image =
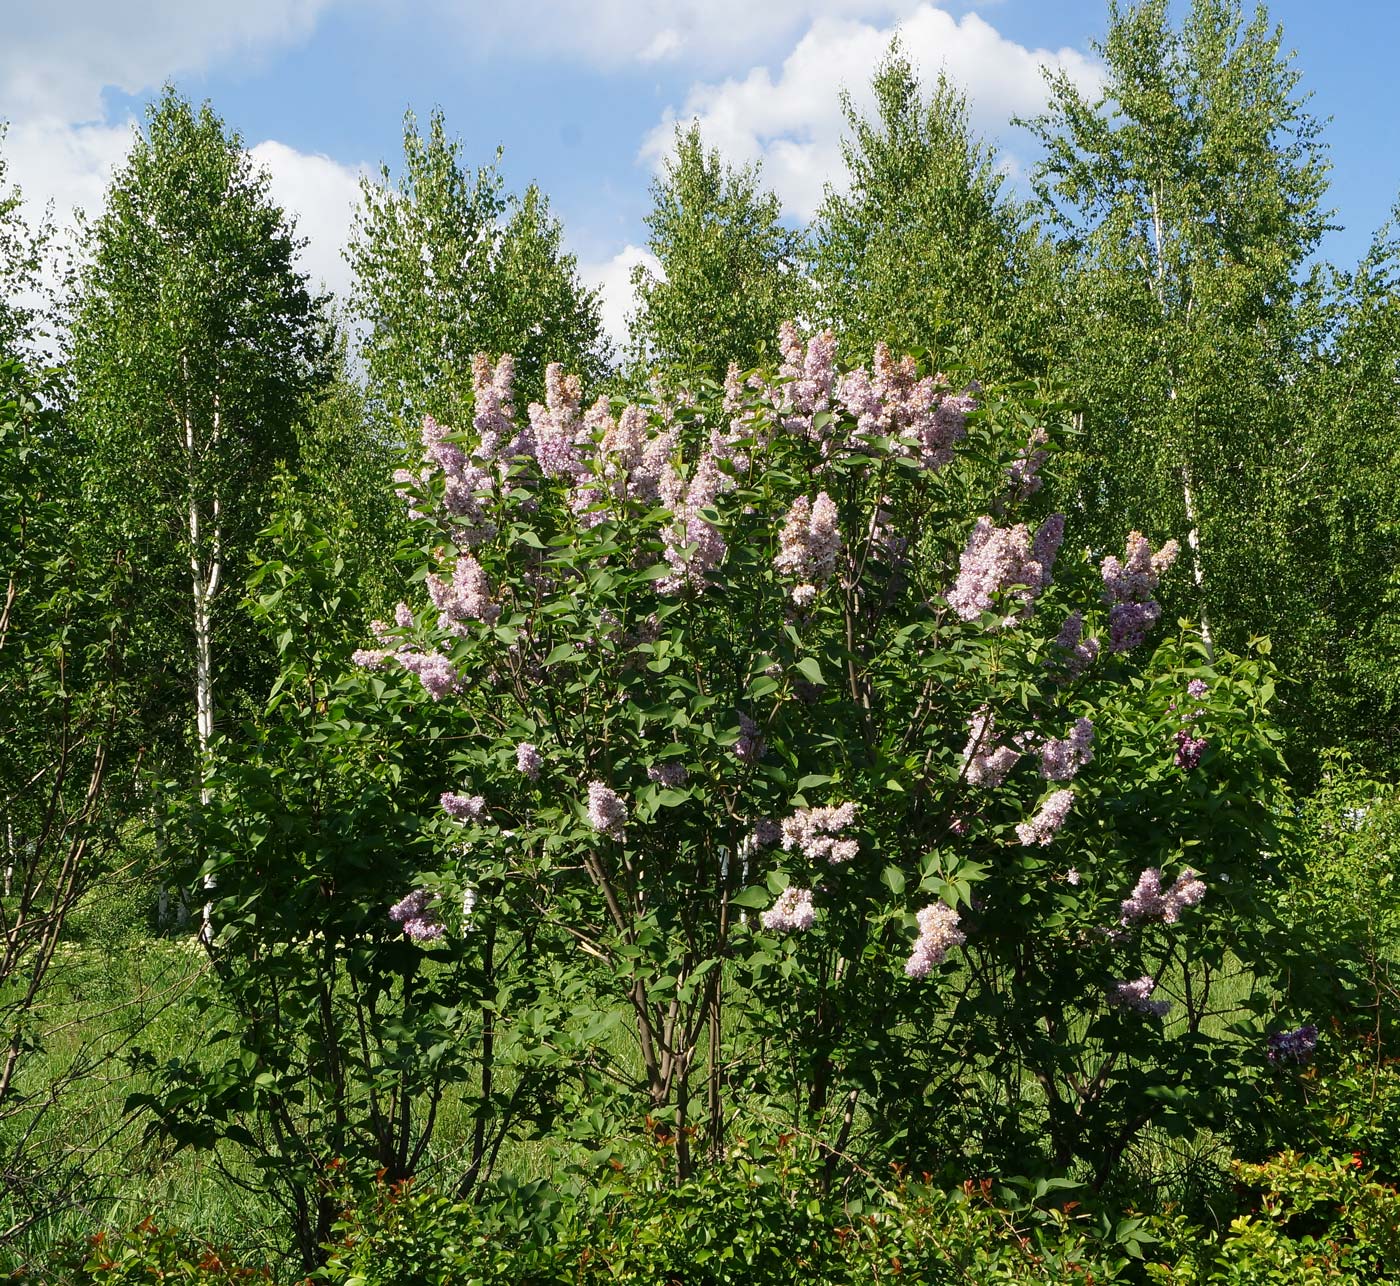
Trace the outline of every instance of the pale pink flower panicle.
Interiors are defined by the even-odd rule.
[[[1040,774],[1045,780],[1058,781],[1071,780],[1081,768],[1091,762],[1094,756],[1092,748],[1095,734],[1093,722],[1087,718],[1078,718],[1067,738],[1046,740],[1039,748]]]
[[[587,814],[590,826],[596,831],[614,840],[621,841],[624,837],[624,828],[628,815],[628,809],[621,797],[603,782],[594,780],[589,786],[589,798]]]
[[[835,337],[829,330],[812,337],[804,346],[796,324],[788,320],[779,329],[779,344],[782,360],[778,374],[779,382],[771,391],[772,402],[785,431],[812,437],[814,416],[830,409],[835,377]]]
[[[458,557],[450,582],[435,573],[425,578],[430,598],[439,611],[439,627],[460,635],[468,634],[467,622],[475,621],[494,626],[502,610],[493,600],[491,587],[485,571],[473,555],[464,552]]]
[[[516,746],[516,761],[517,771],[532,781],[539,781],[542,764],[542,758],[538,749],[532,742],[522,742]]]
[[[1169,887],[1163,890],[1161,869],[1148,868],[1142,872],[1131,895],[1121,903],[1122,919],[1124,925],[1138,920],[1157,919],[1165,923],[1176,923],[1184,909],[1199,905],[1205,895],[1206,887],[1199,874],[1188,866]]]
[[[969,722],[969,738],[963,752],[964,778],[970,786],[991,789],[1000,786],[1020,757],[1020,753],[1011,747],[997,745],[997,730],[995,716],[987,707],[981,707]]]
[[[1055,792],[1048,796],[1030,822],[1018,824],[1016,828],[1017,834],[1023,846],[1048,845],[1062,827],[1073,804],[1074,791],[1067,788]]]
[[[759,917],[766,929],[776,932],[806,931],[814,925],[816,916],[811,891],[788,886],[779,896],[775,903]]]
[[[444,927],[435,904],[435,896],[428,890],[420,888],[409,893],[389,910],[389,919],[400,926],[404,935],[415,941],[426,942],[441,938],[444,933]]]
[[[854,436],[857,441],[878,438],[893,439],[926,470],[937,471],[953,459],[953,446],[966,436],[966,417],[977,406],[970,390],[954,395],[946,378],[938,374],[919,378],[916,360],[908,355],[896,361],[886,343],[877,343],[871,369],[857,368],[842,379],[838,391],[839,402],[856,421]]]
[[[1150,998],[1158,985],[1150,975],[1144,975],[1136,979],[1116,982],[1109,990],[1108,1001],[1110,1005],[1121,1008],[1128,1008],[1156,1017],[1165,1017],[1172,1007],[1169,1001],[1154,1001]]]
[[[837,555],[842,545],[837,507],[826,492],[820,491],[813,502],[801,495],[794,501],[787,514],[780,537],[780,550],[774,559],[775,571],[800,582],[792,591],[793,601],[802,608],[810,605],[819,589],[825,585],[835,571]]]
[[[723,472],[713,452],[706,450],[697,462],[689,480],[685,480],[668,464],[660,480],[661,500],[672,512],[672,520],[663,530],[664,556],[674,573],[657,581],[657,589],[663,593],[675,593],[686,587],[702,590],[709,585],[709,573],[720,564],[726,552],[726,543],[717,529],[702,516],[702,510],[714,507],[719,495],[733,484]]]
[[[1056,514],[1044,520],[1033,537],[1025,523],[1009,528],[998,528],[988,516],[978,518],[961,557],[957,580],[947,595],[947,603],[962,620],[971,622],[993,608],[997,594],[1013,590],[1021,605],[1021,615],[1027,615],[1039,594],[1053,581],[1053,565],[1063,538],[1064,515]]]
[[[1128,535],[1124,560],[1109,555],[1101,562],[1101,574],[1104,586],[1103,600],[1109,605],[1110,649],[1115,652],[1126,652],[1140,645],[1160,618],[1161,608],[1154,596],[1161,577],[1174,563],[1179,551],[1178,543],[1171,539],[1155,553],[1141,532],[1133,531]]]
[[[479,795],[469,796],[454,792],[444,792],[440,798],[441,807],[452,818],[460,822],[480,818],[485,810],[486,802],[484,797]]]
[[[923,978],[935,967],[941,964],[952,947],[966,944],[966,935],[959,927],[960,919],[959,914],[940,900],[925,907],[917,913],[919,934],[904,968],[906,975],[912,978]]]
[[[809,860],[824,860],[833,866],[851,860],[858,852],[858,841],[842,834],[855,823],[856,805],[849,801],[839,805],[800,809],[782,822],[782,846],[785,851],[798,851]]]

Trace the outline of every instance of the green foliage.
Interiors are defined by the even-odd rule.
[[[43,254],[53,234],[52,222],[47,218],[36,228],[29,227],[23,217],[20,191],[7,182],[7,166],[3,151],[7,123],[0,119],[0,359],[18,357],[40,337],[41,321],[33,299],[40,293]]]
[[[780,225],[781,204],[775,194],[761,190],[758,167],[732,168],[714,150],[706,151],[697,123],[675,132],[675,150],[652,185],[652,208],[645,220],[649,230],[648,249],[659,261],[659,276],[639,264],[631,275],[638,308],[629,319],[631,363],[639,370],[658,368],[671,382],[702,376],[720,380],[731,361],[744,371],[776,357],[775,337],[782,322],[807,314],[810,294],[800,271],[802,238]]]
[[[607,365],[597,293],[579,283],[576,259],[562,249],[562,230],[537,187],[507,201],[494,162],[471,173],[462,167],[460,141],[448,137],[442,113],[434,109],[424,136],[411,112],[405,118],[403,171],[396,184],[386,164],[377,181],[365,180],[347,256],[355,274],[350,310],[369,327],[362,350],[371,409],[399,442],[413,441],[424,414],[453,425],[468,423],[472,409],[471,358],[477,353],[515,353],[524,401],[543,399],[545,361],[564,360],[591,382],[600,379]]]
[[[159,1283],[179,1283],[185,1286],[231,1286],[235,1283],[272,1282],[273,1277],[269,1268],[240,1265],[230,1250],[173,1228],[162,1228],[150,1217],[135,1228],[118,1234],[96,1233],[90,1238],[88,1251],[69,1264],[70,1280],[100,1286],[155,1286]],[[22,1271],[17,1280],[24,1281],[28,1278]]]
[[[861,117],[847,92],[842,99],[849,134],[843,145],[847,190],[829,189],[815,225],[812,265],[821,315],[830,319],[846,350],[865,354],[884,341],[898,353],[928,346],[944,361],[966,362],[980,377],[1001,378],[1045,373],[1048,324],[1040,309],[1053,306],[1053,264],[1026,209],[1006,192],[995,149],[972,135],[965,98],[942,73],[926,102],[912,68],[896,41],[873,76],[875,114]]]

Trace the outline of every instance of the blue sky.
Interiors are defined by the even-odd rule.
[[[510,5],[444,0],[2,0],[7,40],[0,48],[0,117],[11,121],[5,151],[11,174],[35,204],[52,199],[61,217],[75,205],[93,209],[130,136],[131,122],[167,78],[195,99],[208,97],[272,172],[275,191],[311,239],[306,268],[338,289],[347,281],[339,257],[359,174],[399,155],[403,111],[441,106],[470,159],[485,162],[503,145],[505,175],[513,187],[535,180],[547,191],[586,276],[605,286],[610,326],[618,327],[627,303],[626,270],[643,252],[649,181],[664,154],[673,121],[699,116],[709,138],[736,161],[759,160],[794,223],[810,217],[826,181],[839,180],[840,88],[861,96],[876,58],[898,27],[910,56],[927,76],[944,67],[969,91],[975,124],[1001,144],[1015,175],[1036,159],[1031,142],[1008,124],[1012,115],[1033,113],[1042,101],[1040,63],[1051,62],[1088,84],[1097,73],[1090,42],[1103,30],[1107,5],[1099,0],[998,0],[981,4],[910,0],[515,0]],[[1292,48],[1315,114],[1326,119],[1333,166],[1332,201],[1343,229],[1330,237],[1325,253],[1343,265],[1358,258],[1400,190],[1400,150],[1394,110],[1394,50],[1400,46],[1400,5],[1349,0],[1280,0],[1268,7]]]

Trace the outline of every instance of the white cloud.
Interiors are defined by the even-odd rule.
[[[618,348],[625,344],[627,336],[626,316],[636,306],[630,278],[632,268],[640,263],[657,276],[662,276],[660,263],[654,255],[642,248],[629,243],[609,260],[601,263],[580,264],[579,276],[586,284],[599,287],[602,298],[602,318],[604,331]]]
[[[814,19],[836,17],[889,23],[916,9],[918,0],[719,0],[518,0],[498,6],[461,5],[460,0],[437,0],[439,12],[459,18],[475,49],[489,49],[496,57],[506,47],[517,52],[523,49],[606,68],[663,61],[715,70],[741,65],[787,44]]]
[[[69,121],[96,120],[102,116],[101,91],[109,85],[133,95],[157,86],[167,78],[203,70],[216,61],[233,56],[245,58],[305,39],[329,0],[77,0],[25,0],[5,6],[4,39],[0,43],[0,117],[50,116]]]
[[[300,269],[308,274],[313,289],[323,284],[343,299],[348,292],[352,274],[341,253],[348,240],[353,213],[360,200],[359,177],[368,169],[345,166],[324,155],[302,153],[280,142],[268,140],[250,149],[255,162],[269,170],[272,199],[296,217],[298,236],[309,240],[301,253]]]
[[[1044,65],[1064,70],[1079,83],[1092,84],[1099,78],[1095,63],[1075,49],[1031,50],[1005,38],[975,13],[959,18],[923,2],[901,22],[882,27],[858,20],[825,17],[814,22],[783,62],[776,76],[765,66],[754,66],[744,77],[694,85],[680,111],[669,110],[645,140],[641,154],[658,167],[672,147],[675,123],[698,119],[707,145],[716,147],[732,162],[762,161],[765,181],[779,193],[788,214],[804,220],[815,214],[825,185],[841,173],[840,142],[844,125],[837,92],[845,86],[859,109],[868,111],[872,104],[869,84],[872,73],[897,32],[905,53],[926,83],[943,70],[968,93],[971,124],[985,136],[1005,136],[1011,116],[1035,114],[1045,104]]]

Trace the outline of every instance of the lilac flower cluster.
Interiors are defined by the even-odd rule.
[[[377,641],[386,646],[372,649],[357,649],[352,656],[353,663],[368,669],[383,669],[391,658],[406,671],[416,676],[431,699],[437,701],[450,694],[460,692],[465,685],[465,678],[447,655],[437,649],[422,651],[401,636],[415,624],[412,611],[405,603],[397,604],[395,625],[391,627],[382,621],[372,621],[370,627]]]
[[[756,722],[742,711],[736,711],[739,727],[739,735],[732,748],[732,753],[741,763],[752,765],[762,760],[766,752],[766,742]]]
[[[1172,1007],[1169,1000],[1154,1001],[1149,999],[1158,986],[1150,975],[1143,975],[1137,979],[1117,982],[1108,990],[1108,1004],[1122,1008],[1128,1008],[1157,1017],[1165,1017]]]
[[[562,364],[555,362],[546,366],[546,400],[544,405],[531,403],[528,411],[536,461],[544,476],[563,478],[577,483],[588,471],[579,448],[588,436],[588,430],[580,417],[581,385],[577,375],[565,375]]]
[[[938,375],[919,378],[915,359],[909,356],[895,361],[887,344],[879,343],[874,351],[873,370],[858,368],[842,378],[837,394],[842,405],[857,421],[854,435],[858,440],[882,437],[898,440],[927,469],[934,472],[952,461],[954,444],[966,436],[966,417],[977,405],[970,392],[954,395],[945,377]]]
[[[1100,649],[1099,640],[1095,637],[1084,638],[1084,625],[1082,613],[1075,611],[1065,621],[1054,642],[1061,654],[1059,658],[1058,672],[1055,677],[1065,682],[1075,680],[1097,660]]]
[[[1092,761],[1094,754],[1092,747],[1095,735],[1094,724],[1087,718],[1082,717],[1076,720],[1068,738],[1047,740],[1039,747],[1040,774],[1044,779],[1054,781],[1065,781],[1073,779],[1081,767]]]
[[[667,788],[679,788],[688,781],[688,770],[683,762],[673,759],[658,762],[647,767],[647,775],[650,780]]]
[[[590,826],[596,831],[619,842],[624,839],[624,828],[628,815],[627,806],[618,794],[601,781],[592,781],[589,786],[589,798],[587,814]]]
[[[856,839],[839,837],[855,822],[856,804],[846,801],[840,805],[800,809],[781,823],[783,851],[799,850],[808,860],[824,860],[833,865],[847,862],[856,856],[859,848]]]
[[[542,758],[538,749],[533,743],[523,742],[516,746],[516,762],[517,770],[531,781],[539,781],[542,765]]]
[[[1016,831],[1022,846],[1048,845],[1064,824],[1074,800],[1074,791],[1067,788],[1053,793],[1046,799],[1030,822],[1017,824]]]
[[[1189,681],[1187,685],[1187,694],[1194,699],[1198,700],[1203,698],[1208,695],[1209,689],[1208,684],[1203,680],[1198,677]]]
[[[468,796],[453,792],[444,792],[440,797],[440,806],[452,818],[460,822],[480,818],[486,809],[486,801],[482,795]]]
[[[1128,536],[1124,561],[1110,554],[1101,562],[1101,574],[1104,586],[1104,601],[1109,605],[1110,651],[1125,652],[1140,646],[1160,618],[1161,608],[1154,595],[1161,577],[1174,563],[1180,551],[1176,540],[1170,540],[1155,553],[1141,532],[1133,531]]]
[[[961,558],[957,580],[947,596],[947,603],[963,621],[973,621],[993,607],[995,594],[1015,588],[1024,614],[1028,612],[1038,594],[1052,582],[1053,567],[1064,533],[1064,515],[1055,514],[1046,519],[1032,537],[1025,523],[1009,528],[998,528],[986,515],[977,520]]]
[[[941,964],[952,947],[966,943],[966,935],[959,927],[960,918],[957,912],[941,901],[930,904],[917,913],[919,934],[904,967],[906,975],[912,978],[923,978],[935,967]]]
[[[823,332],[803,344],[795,322],[783,322],[779,332],[779,346],[782,357],[777,384],[769,395],[785,431],[812,437],[814,416],[830,409],[835,375],[835,339],[830,331]]]
[[[836,565],[836,556],[842,545],[837,508],[826,492],[821,490],[813,502],[801,495],[794,501],[787,515],[780,537],[780,550],[774,559],[774,568],[781,574],[796,579],[799,583],[792,591],[793,600],[801,607],[808,606],[832,575]]]
[[[514,358],[509,354],[504,354],[494,366],[485,354],[475,354],[472,367],[474,419],[473,423],[478,435],[478,453],[485,460],[524,454],[529,445],[517,439],[514,419],[513,383],[515,372]]]
[[[1039,472],[1048,458],[1048,452],[1044,449],[1049,437],[1043,429],[1037,427],[1032,433],[1026,445],[1007,469],[1007,475],[1013,499],[1017,501],[1027,500],[1042,489],[1043,481]]]
[[[502,610],[493,600],[489,580],[483,568],[473,555],[464,552],[458,557],[450,583],[434,573],[425,578],[430,599],[439,611],[439,627],[459,635],[467,634],[466,622],[475,621],[494,626]]]
[[[675,593],[687,586],[701,590],[708,585],[708,573],[721,562],[726,551],[725,541],[716,528],[701,516],[701,510],[713,507],[722,491],[728,488],[730,480],[721,470],[713,452],[707,450],[699,458],[688,482],[668,465],[660,481],[661,498],[672,513],[672,520],[664,530],[664,556],[674,573],[657,581],[657,588],[664,593]]]
[[[1197,906],[1204,897],[1206,887],[1199,874],[1190,868],[1186,868],[1169,888],[1163,890],[1161,869],[1148,867],[1140,876],[1131,896],[1121,903],[1122,919],[1125,924],[1144,919],[1159,919],[1165,923],[1177,923],[1184,908]]]
[[[1175,753],[1175,764],[1186,773],[1195,769],[1209,743],[1206,738],[1193,736],[1189,729],[1183,728],[1176,732],[1177,745]]]
[[[401,926],[403,933],[414,941],[423,942],[432,941],[442,937],[444,933],[444,926],[434,904],[434,896],[429,890],[419,888],[411,892],[391,907],[388,914],[391,921]]]
[[[1298,1063],[1308,1061],[1314,1053],[1318,1036],[1318,1030],[1315,1025],[1307,1024],[1292,1031],[1276,1033],[1268,1037],[1266,1055],[1268,1061],[1275,1065],[1285,1062],[1293,1062]]]
[[[811,891],[788,886],[779,896],[773,905],[760,916],[764,928],[777,932],[804,931],[811,928],[815,922],[816,914],[813,905]]]
[[[988,708],[984,707],[975,713],[969,723],[969,739],[964,749],[964,778],[972,787],[993,788],[1001,785],[1020,756],[1020,752],[1008,746],[998,746],[995,717]]]

